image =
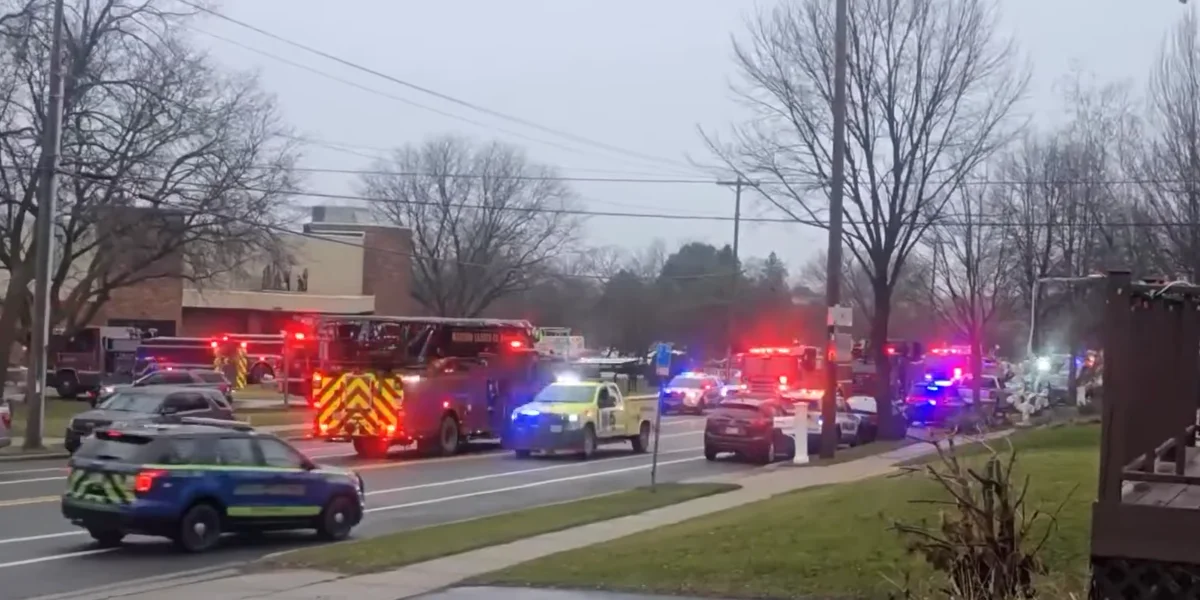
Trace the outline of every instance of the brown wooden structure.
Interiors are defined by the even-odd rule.
[[[1105,296],[1102,424],[1099,489],[1092,516],[1090,597],[1094,600],[1171,600],[1200,599],[1200,457],[1195,450],[1198,401],[1200,397],[1200,287],[1193,284],[1134,282],[1128,272],[1110,272]]]

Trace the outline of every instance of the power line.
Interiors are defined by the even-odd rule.
[[[513,136],[533,143],[546,145],[574,153],[585,154],[577,148],[527,135],[519,132],[488,124],[373,88],[296,61],[277,55],[211,32],[184,25],[185,29],[210,37],[277,61],[318,75],[354,88],[410,106],[485,129],[493,129],[507,135]],[[371,159],[378,160],[380,157],[346,149],[350,145],[337,142],[311,142],[343,152]]]
[[[196,208],[174,204],[167,204],[158,208],[167,211],[176,211],[193,216],[209,216],[262,228],[277,233],[281,233],[388,254],[407,257],[414,260],[440,262],[461,266],[483,268],[507,268],[514,271],[519,269],[503,264],[491,264],[471,262],[449,257],[434,257],[416,253],[356,243],[323,234],[304,231],[298,231],[282,226],[253,222],[243,217],[239,217],[211,210],[201,210]],[[732,271],[721,271],[717,272],[669,276],[656,275],[652,280],[670,280],[681,281],[731,277]],[[570,278],[608,281],[612,276],[589,274],[563,275]],[[120,186],[113,186],[132,196],[149,200],[162,201]],[[63,177],[93,179],[77,173],[59,173]],[[740,269],[742,275],[746,274],[745,269]]]
[[[464,203],[449,203],[372,197],[361,195],[300,190],[293,190],[290,195],[324,199],[362,202],[378,205],[395,205],[424,206],[534,214],[551,214],[568,216],[693,221],[730,222],[735,220],[734,216],[647,212],[603,211],[563,208],[506,206]],[[1083,224],[1049,220],[1041,221],[1003,213],[980,215],[944,212],[931,220],[940,225],[953,227],[1030,228],[1079,227]],[[1147,220],[1143,221],[1107,221],[1090,223],[1095,226],[1116,227],[1195,227],[1199,224]],[[825,228],[828,221],[796,218],[740,217],[740,222],[791,224]],[[210,191],[218,186],[195,183],[180,183],[176,190],[201,192]],[[113,177],[99,174],[65,172],[64,175],[111,182]],[[237,186],[235,190],[256,193],[285,193],[279,190],[244,186]],[[125,180],[156,184],[165,183],[162,178],[123,176]],[[874,224],[848,218],[844,223],[869,226]]]
[[[613,153],[636,157],[645,160],[690,169],[695,167],[668,159],[626,149],[534,122],[524,118],[505,113],[428,88],[387,74],[304,44],[283,37],[246,22],[228,16],[220,12],[188,0],[179,0],[184,4],[225,21],[285,44],[356,70],[469,109],[497,118],[515,123],[579,143],[603,149]]]

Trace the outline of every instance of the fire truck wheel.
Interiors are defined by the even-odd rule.
[[[650,444],[650,439],[651,431],[649,422],[642,422],[639,431],[638,435],[631,438],[632,447],[635,453],[644,453],[648,451]]]
[[[442,456],[450,456],[455,454],[459,451],[460,441],[460,433],[458,423],[454,416],[448,414],[443,417],[439,432],[438,445],[436,449]]]
[[[353,438],[353,444],[354,450],[359,457],[369,459],[385,458],[390,448],[386,440],[382,438],[377,439],[373,438]]]
[[[76,398],[78,394],[78,383],[77,378],[74,372],[66,371],[58,374],[58,381],[56,391],[60,398],[71,400]]]
[[[593,426],[589,423],[584,429],[581,455],[584,460],[589,460],[595,456],[597,445],[597,439]]]

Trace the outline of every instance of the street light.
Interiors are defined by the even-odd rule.
[[[1029,335],[1027,345],[1027,356],[1033,356],[1033,347],[1036,324],[1036,304],[1038,295],[1038,291],[1042,283],[1070,283],[1091,281],[1099,279],[1103,279],[1105,275],[1099,273],[1095,273],[1087,276],[1079,277],[1043,277],[1035,280],[1031,290],[1030,306],[1031,306]]]

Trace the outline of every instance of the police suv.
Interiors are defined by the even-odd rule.
[[[187,552],[202,552],[217,546],[224,532],[313,529],[326,540],[344,540],[362,519],[365,500],[362,478],[352,471],[317,465],[299,451],[273,435],[257,432],[242,423],[210,419],[188,418],[177,424],[140,424],[114,425],[88,436],[69,461],[68,487],[61,500],[62,514],[74,524],[84,528],[103,546],[117,545],[129,534],[167,537]]]

